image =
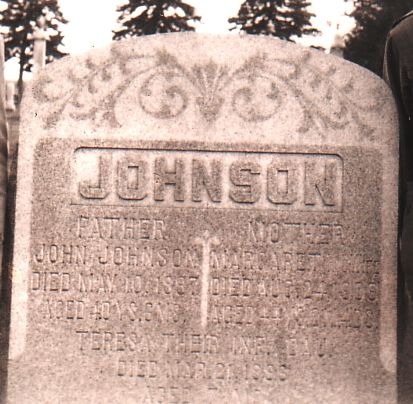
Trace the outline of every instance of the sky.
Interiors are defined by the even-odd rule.
[[[116,26],[117,15],[116,8],[124,0],[59,0],[62,12],[69,22],[62,27],[66,51],[73,54],[83,53],[90,49],[107,45],[112,40],[112,31]],[[343,35],[353,27],[353,20],[345,15],[351,11],[352,1],[336,0],[312,0],[311,11],[317,16],[312,19],[313,25],[321,31],[321,35],[300,40],[303,44],[321,46],[328,49],[331,45],[337,32]],[[228,18],[236,15],[242,2],[241,0],[185,0],[196,8],[196,13],[202,17],[201,21],[196,27],[197,32],[228,33]],[[11,60],[6,66],[6,80],[12,80],[16,70],[16,61]]]
[[[60,0],[61,9],[69,22],[65,28],[65,42],[69,53],[81,53],[91,48],[103,46],[111,41],[112,35],[111,31],[116,25],[117,15],[115,11],[117,5],[121,4],[123,0]],[[314,44],[328,48],[331,44],[337,31],[337,24],[341,25],[338,32],[344,34],[352,28],[352,19],[344,15],[351,11],[352,2],[341,0],[312,0],[312,12],[318,16],[313,19],[313,24],[324,33],[318,37],[304,40],[304,44]],[[228,33],[228,18],[236,15],[242,0],[185,0],[196,8],[196,13],[202,17],[201,23],[197,27],[198,32]],[[93,29],[89,26],[92,19]],[[98,16],[96,10],[100,10]]]

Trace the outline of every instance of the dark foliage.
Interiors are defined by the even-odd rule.
[[[381,75],[385,44],[387,33],[391,29],[393,22],[402,16],[413,8],[413,0],[354,0],[355,8],[351,15],[356,20],[356,28],[347,36],[344,52],[344,58],[369,69],[379,75]]]
[[[42,16],[44,17],[45,27],[49,35],[49,39],[46,52],[47,57],[46,62],[50,62],[67,54],[62,51],[62,41],[63,37],[59,27],[59,23],[67,23],[60,10],[57,0],[6,0],[7,8],[1,13],[0,20],[1,32],[3,33],[5,40],[6,59],[13,57],[18,57],[20,62],[20,80],[24,71],[30,71],[31,65],[30,60],[33,54],[33,43],[31,36],[35,31],[38,19]]]
[[[276,0],[272,1],[256,0],[247,0],[242,3],[237,17],[230,18],[229,22],[236,25],[231,29],[237,28],[249,34],[261,34],[277,36],[279,38],[293,41],[295,37],[301,37],[302,35],[318,33],[317,29],[312,28],[310,20],[313,15],[308,11],[308,7],[311,5],[311,1],[301,0]]]
[[[195,16],[195,8],[179,0],[166,0],[162,1],[154,0],[129,0],[127,3],[117,8],[120,14],[118,21],[122,27],[114,31],[113,39],[118,40],[124,38],[158,33],[162,33],[186,31],[195,31],[190,22],[199,21],[201,17]]]

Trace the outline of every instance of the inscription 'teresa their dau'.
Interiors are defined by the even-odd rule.
[[[279,153],[265,152],[246,153],[240,152],[190,151],[95,148],[78,148],[74,154],[74,172],[72,178],[72,203],[77,204],[126,205],[178,207],[195,207],[273,209],[305,211],[318,211],[341,212],[342,205],[343,160],[338,155],[322,154]]]

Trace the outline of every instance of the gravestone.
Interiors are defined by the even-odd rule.
[[[206,403],[315,403],[395,403],[396,288],[397,123],[390,93],[379,77],[340,59],[271,38],[177,34],[129,40],[83,56],[73,56],[46,67],[30,85],[23,102],[19,152],[7,398],[9,403]]]

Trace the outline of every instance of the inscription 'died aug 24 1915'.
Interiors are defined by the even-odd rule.
[[[334,58],[271,39],[206,37],[193,35],[173,35],[112,45],[112,50],[100,51],[78,62],[79,66],[63,61],[45,70],[37,80],[49,80],[45,90],[52,92],[54,75],[69,68],[88,76],[88,69],[101,65],[110,51],[134,61],[123,69],[106,65],[106,82],[71,91],[77,99],[58,106],[60,116],[53,116],[41,102],[37,109],[40,122],[26,116],[29,128],[43,127],[33,140],[22,140],[19,158],[26,163],[19,172],[16,213],[27,221],[16,221],[16,236],[26,234],[15,244],[9,370],[7,399],[11,402],[59,402],[180,403],[219,402],[263,403],[358,402],[395,402],[394,353],[394,242],[395,216],[391,207],[395,190],[396,142],[388,136],[395,133],[394,109],[386,88],[366,71]],[[295,66],[297,72],[291,78],[295,96],[277,98],[278,114],[256,121],[233,115],[234,106],[221,100],[211,119],[195,109],[207,107],[181,90],[180,63],[168,61],[169,80],[159,83],[154,69],[163,72],[159,61],[150,69],[144,56],[158,47],[179,48],[183,59],[196,52],[201,62],[194,72],[205,73],[205,89],[213,84],[213,67],[230,63],[234,46],[247,54],[258,46],[264,50],[279,49],[281,75]],[[362,115],[347,125],[333,124],[339,118],[334,109],[346,88],[348,97],[375,103],[371,89],[387,98],[381,126],[367,113],[361,130]],[[117,92],[112,106],[117,125],[95,123],[96,114],[71,114],[70,105],[83,99],[100,106],[102,92],[118,89],[129,69],[141,72],[130,78],[130,86],[138,95],[124,87],[125,101]],[[313,125],[318,118],[297,99],[297,87],[316,103],[314,67],[326,73],[326,83],[335,82],[338,95],[331,93],[331,104],[322,106],[324,119],[331,115],[330,126],[322,133]],[[187,111],[156,116],[142,106],[142,94],[150,97],[155,90],[178,102],[185,95]],[[267,103],[282,87],[274,78]],[[123,108],[130,110],[130,123],[119,111]],[[246,80],[252,89],[259,82],[248,76]],[[299,130],[305,120],[312,123],[307,131]],[[284,115],[285,103],[296,116]],[[359,77],[362,83],[358,89],[352,78]],[[21,202],[30,191],[30,203]],[[304,56],[308,69],[299,66]],[[29,108],[31,93],[22,108]]]

